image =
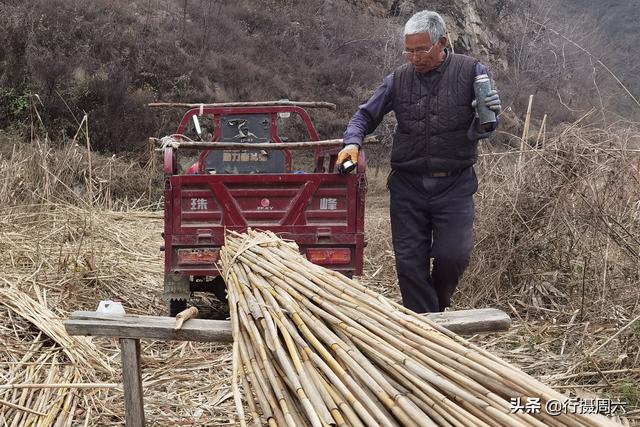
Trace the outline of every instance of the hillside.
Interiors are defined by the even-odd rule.
[[[535,94],[534,117],[539,121],[546,112],[553,123],[574,120],[593,106],[633,119],[637,107],[610,74],[593,62],[601,57],[636,94],[638,90],[634,45],[633,2],[610,2],[587,8],[579,2],[454,1],[292,1],[272,0],[227,2],[221,1],[93,1],[90,7],[76,0],[36,0],[28,3],[9,1],[0,2],[0,24],[4,30],[0,35],[0,129],[25,132],[34,118],[33,101],[53,139],[74,133],[84,112],[90,114],[94,148],[104,151],[129,151],[139,149],[148,136],[166,135],[175,129],[178,114],[151,112],[144,104],[156,100],[194,102],[288,99],[329,101],[338,104],[337,114],[318,116],[320,134],[339,138],[350,115],[387,73],[402,63],[400,28],[409,15],[427,6],[442,12],[448,22],[451,43],[455,51],[474,55],[491,66],[507,107],[505,125],[515,132],[526,109],[529,94]],[[589,56],[567,40],[583,44],[594,56]],[[625,31],[620,35],[613,32],[620,24]]]

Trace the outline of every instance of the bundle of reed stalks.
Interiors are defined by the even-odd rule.
[[[111,374],[114,370],[104,360],[103,356],[91,341],[85,337],[69,336],[65,330],[61,319],[44,305],[36,301],[27,294],[16,287],[11,286],[7,287],[0,287],[0,304],[5,306],[21,317],[27,320],[57,343],[72,363],[76,365],[80,365],[89,373],[93,373],[93,370]]]
[[[0,385],[0,390],[3,394],[0,398],[0,420],[4,421],[3,425],[18,426],[71,426],[74,420],[79,423],[84,418],[83,425],[87,425],[93,413],[92,408],[86,395],[81,397],[77,389],[98,387],[102,385],[82,383],[83,371],[76,366],[70,366],[58,360],[56,353],[50,352],[41,354],[36,363],[25,362],[23,358],[10,367],[8,374],[15,383]],[[77,410],[82,406],[88,409]]]
[[[99,384],[93,382],[98,374],[114,375],[114,370],[104,359],[103,355],[89,339],[82,337],[74,337],[67,334],[59,317],[46,306],[46,293],[40,292],[37,286],[33,289],[38,301],[15,286],[0,287],[0,306],[5,306],[9,311],[7,328],[12,329],[16,339],[9,342],[1,332],[0,338],[5,346],[5,353],[11,353],[10,361],[0,358],[0,364],[3,368],[0,375],[0,418],[7,426],[71,426],[74,421],[83,418],[87,426],[93,413],[89,397],[96,389],[115,388],[116,384]],[[25,320],[39,332],[33,341],[24,340],[25,349],[16,345],[22,335],[29,335],[14,323],[12,315]],[[47,348],[46,337],[56,344],[53,348]],[[86,390],[87,394],[81,396],[78,392],[79,388]]]
[[[300,254],[295,243],[284,241],[271,232],[264,233],[248,230],[246,234],[228,233],[221,254],[221,263],[228,288],[230,309],[234,337],[232,388],[241,425],[245,425],[245,414],[241,388],[254,425],[311,426],[398,426],[604,426],[617,424],[603,416],[567,412],[553,417],[545,412],[546,401],[566,401],[567,397],[546,386],[510,364],[417,314],[338,273],[313,264]],[[541,410],[512,413],[511,399],[539,398]]]

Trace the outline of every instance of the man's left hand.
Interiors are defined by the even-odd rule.
[[[484,98],[484,102],[487,107],[496,113],[496,115],[500,113],[501,111],[501,102],[497,91],[496,90],[492,90],[488,92],[486,97]]]

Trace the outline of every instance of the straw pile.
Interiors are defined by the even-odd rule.
[[[95,310],[100,300],[111,299],[122,300],[129,314],[166,315],[166,307],[161,298],[163,273],[162,254],[159,250],[163,223],[161,214],[145,211],[116,212],[96,209],[89,210],[67,205],[42,204],[16,207],[0,206],[0,320],[0,419],[0,426],[124,426],[124,402],[118,341],[110,338],[69,337],[60,322],[75,310]],[[205,343],[142,341],[142,354],[145,413],[148,425],[166,426],[187,425],[228,425],[230,413],[234,412],[230,386],[231,368],[231,346]]]
[[[82,368],[91,372],[95,370],[110,373],[113,369],[103,360],[103,356],[90,341],[83,337],[72,337],[67,334],[61,320],[43,304],[36,301],[25,293],[14,287],[0,288],[0,302],[16,314],[29,321],[37,328],[58,344],[72,363],[82,365]]]
[[[310,263],[299,253],[295,244],[283,241],[270,232],[262,233],[249,230],[248,234],[229,233],[221,255],[221,261],[229,289],[229,302],[234,335],[232,388],[242,425],[245,417],[239,384],[243,384],[244,394],[254,424],[301,426],[343,425],[472,426],[595,426],[618,425],[603,417],[568,413],[553,418],[545,413],[510,415],[510,397],[540,397],[543,405],[551,399],[564,400],[563,396],[502,360],[418,315],[337,273]]]
[[[86,423],[91,415],[91,410],[76,412],[80,406],[91,408],[86,397],[77,393],[76,389],[90,389],[115,388],[114,384],[98,384],[89,382],[99,373],[112,374],[113,370],[105,361],[103,356],[87,338],[71,337],[66,333],[60,319],[46,307],[46,293],[37,292],[38,301],[14,286],[0,287],[0,305],[7,307],[10,321],[13,313],[26,320],[39,331],[34,340],[23,343],[29,347],[24,351],[14,344],[6,349],[12,352],[11,362],[4,376],[5,384],[0,385],[0,418],[6,425],[17,426],[39,425],[46,426],[69,426],[77,415],[83,415]],[[47,339],[52,340],[60,351],[46,351]],[[12,322],[14,335],[18,337],[26,332]]]

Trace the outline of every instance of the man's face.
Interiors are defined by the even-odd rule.
[[[419,33],[405,36],[405,55],[410,62],[415,66],[417,72],[426,72],[436,68],[440,64],[442,56],[442,52],[446,44],[446,38],[442,37],[435,45],[431,42],[430,37],[428,33]]]

